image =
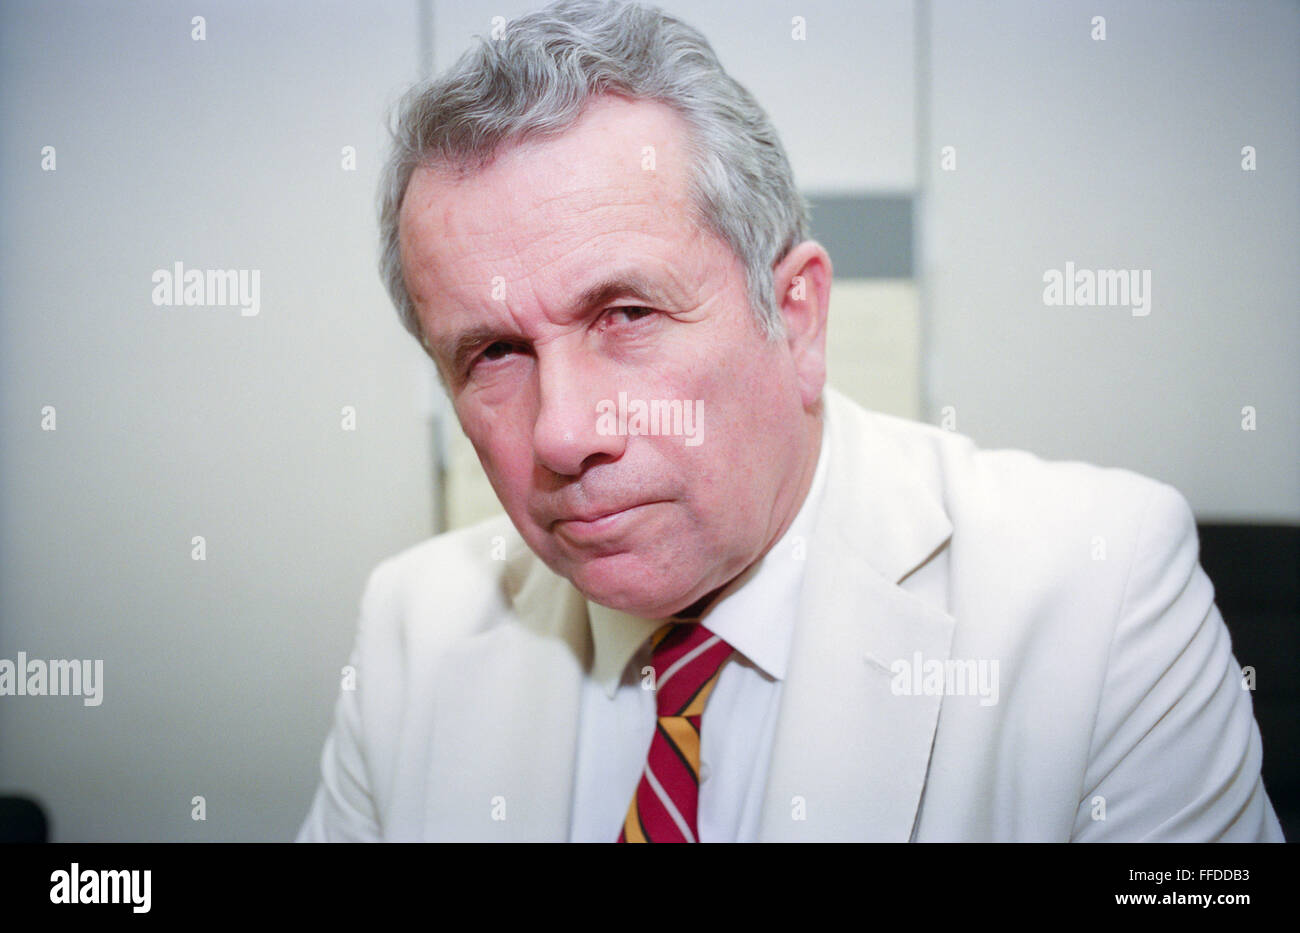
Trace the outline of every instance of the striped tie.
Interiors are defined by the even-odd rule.
[[[621,830],[618,842],[696,842],[698,838],[697,819],[700,758],[700,727],[702,714],[721,668],[734,649],[699,623],[669,623],[652,635],[652,663],[656,676],[657,726],[649,750],[647,762]]]

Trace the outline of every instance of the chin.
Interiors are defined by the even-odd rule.
[[[664,618],[671,614],[686,595],[688,588],[645,572],[642,568],[628,567],[625,554],[609,558],[599,558],[585,563],[564,574],[588,599],[619,611],[645,618]]]

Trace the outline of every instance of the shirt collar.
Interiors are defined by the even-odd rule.
[[[699,620],[773,679],[784,679],[804,570],[803,553],[824,491],[827,468],[827,432],[823,424],[821,444],[813,481],[796,517],[780,540],[759,560],[731,583]],[[593,677],[613,699],[629,661],[654,631],[666,623],[662,620],[644,619],[586,600],[594,648]]]

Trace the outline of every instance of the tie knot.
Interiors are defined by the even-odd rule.
[[[657,716],[700,716],[721,667],[734,650],[728,643],[699,623],[669,623],[657,631],[652,638],[652,665],[655,671]]]

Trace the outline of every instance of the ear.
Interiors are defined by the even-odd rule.
[[[804,407],[811,410],[821,396],[826,380],[826,326],[833,269],[829,255],[820,244],[810,240],[796,245],[774,267],[774,283],[776,306],[785,323],[786,342],[791,354]]]

